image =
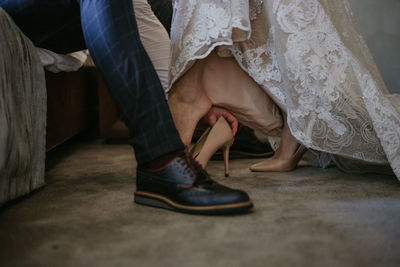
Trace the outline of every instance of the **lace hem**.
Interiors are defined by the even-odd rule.
[[[180,11],[191,15],[174,22],[173,27],[180,29],[178,34],[172,36],[173,53],[170,85],[176,81],[194,60],[206,58],[216,46],[229,46],[229,50],[244,71],[258,83],[288,114],[288,123],[294,137],[309,148],[373,163],[384,164],[389,162],[396,175],[400,178],[400,115],[390,100],[399,99],[392,95],[390,99],[383,94],[387,91],[373,61],[364,58],[372,58],[352,20],[351,12],[345,0],[330,2],[323,0],[264,0],[250,1],[250,10],[254,10],[254,4],[261,4],[264,8],[253,18],[250,11],[235,13],[238,18],[249,23],[252,32],[249,40],[237,43],[232,40],[231,7],[231,1],[223,0],[189,0],[180,3]],[[206,14],[202,6],[216,10]],[[190,8],[204,11],[195,13],[187,8],[190,1]],[[340,21],[334,17],[340,17]]]

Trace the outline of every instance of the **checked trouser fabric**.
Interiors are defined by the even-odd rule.
[[[33,42],[36,46],[44,48],[60,53],[67,53],[88,48],[96,66],[100,71],[115,102],[130,131],[130,143],[134,147],[136,158],[139,164],[143,164],[164,154],[184,148],[170,114],[160,82],[149,58],[140,41],[133,6],[132,0],[71,0],[0,0],[0,6],[9,13],[19,27]]]

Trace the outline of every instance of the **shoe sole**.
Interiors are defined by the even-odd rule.
[[[139,204],[171,210],[179,212],[194,214],[213,215],[236,214],[240,213],[244,213],[250,210],[253,206],[251,201],[229,204],[220,205],[202,206],[193,206],[180,204],[175,202],[164,196],[152,193],[141,191],[136,191],[134,195],[134,199],[135,203]]]

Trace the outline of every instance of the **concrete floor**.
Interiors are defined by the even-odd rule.
[[[200,216],[186,215],[137,205],[133,203],[135,172],[135,161],[130,147],[126,145],[111,145],[89,144],[73,146],[51,155],[47,175],[47,186],[26,198],[0,210],[0,266],[321,266],[400,266],[400,183],[392,176],[345,174],[334,168],[324,170],[308,167],[302,167],[290,173],[250,173],[247,167],[258,159],[231,160],[231,177],[223,177],[222,162],[210,162],[209,171],[216,180],[231,187],[245,189],[251,196],[255,204],[254,211],[250,214],[234,216]]]

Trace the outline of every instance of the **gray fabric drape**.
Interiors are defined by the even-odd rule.
[[[44,184],[46,116],[46,93],[44,71],[34,47],[30,40],[21,32],[4,10],[0,8],[0,205],[8,201],[28,193]]]

